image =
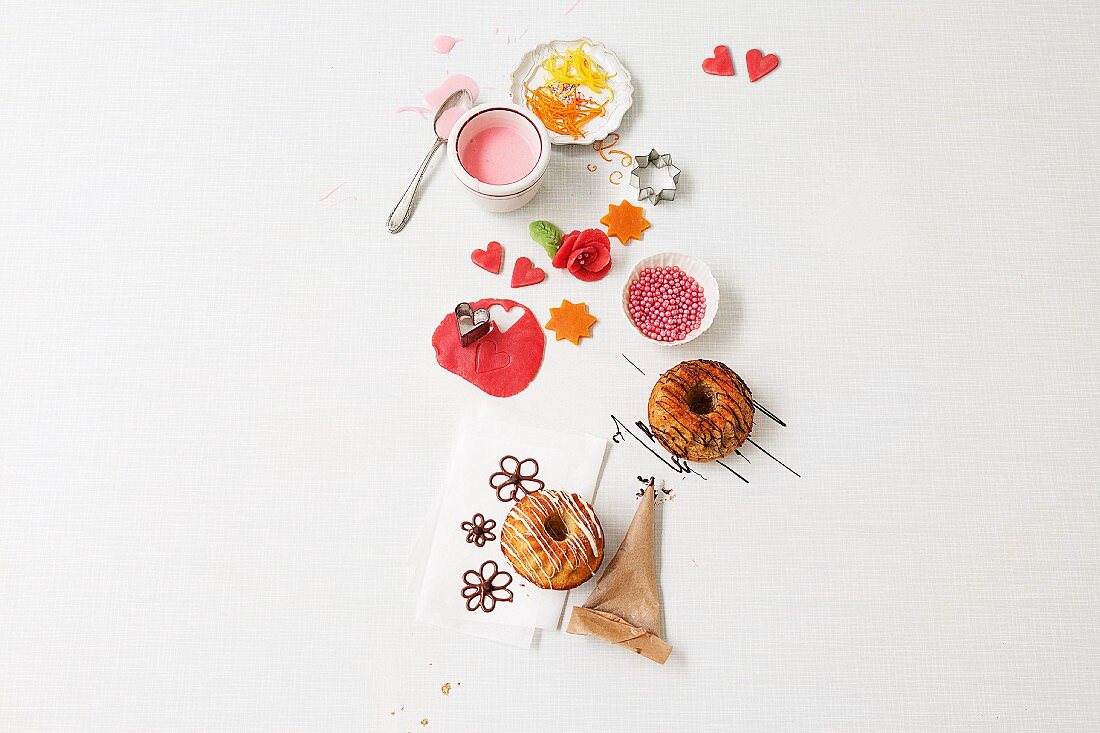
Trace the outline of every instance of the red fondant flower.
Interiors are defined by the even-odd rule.
[[[562,244],[553,260],[553,266],[557,268],[567,268],[572,275],[583,281],[591,282],[600,280],[609,273],[612,263],[609,238],[601,229],[587,229],[582,231],[575,231],[563,237]]]

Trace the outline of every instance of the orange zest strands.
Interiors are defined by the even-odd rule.
[[[623,172],[616,170],[610,173],[609,178],[609,182],[617,186],[621,181],[623,177]],[[616,180],[616,176],[618,177]]]
[[[606,155],[604,151],[611,149],[620,141],[620,134],[613,132],[602,140],[596,141],[592,143],[592,147],[600,156],[605,162],[612,162],[612,159]]]
[[[582,42],[578,47],[561,52],[556,51],[542,62],[542,66],[551,81],[566,85],[585,86],[594,92],[608,91],[613,99],[614,93],[607,81],[615,75],[606,73],[602,67],[583,49],[586,44]]]
[[[622,167],[629,167],[633,164],[633,159],[632,155],[621,150],[615,149],[608,151],[612,154],[618,154],[624,157],[620,160]]]
[[[592,147],[600,156],[605,162],[614,162],[609,154],[614,154],[622,156],[620,163],[623,167],[630,167],[633,163],[633,159],[632,155],[622,150],[614,148],[621,138],[618,133],[612,132],[602,140],[596,141],[592,143]]]
[[[606,102],[599,103],[578,93],[576,85],[553,82],[533,89],[525,85],[525,97],[527,106],[546,126],[552,132],[577,139],[584,136],[583,127],[592,120],[605,114]]]

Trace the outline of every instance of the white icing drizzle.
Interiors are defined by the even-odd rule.
[[[541,522],[531,522],[525,513],[517,513],[517,517],[526,528],[526,535],[536,540],[546,556],[552,563],[552,572],[547,571],[539,553],[535,552],[533,547],[528,546],[528,550],[538,563],[543,576],[552,590],[553,584],[552,578],[562,569],[562,564],[552,546],[553,540],[546,532]]]
[[[506,557],[516,565],[517,569],[523,571],[523,575],[533,581],[541,575],[544,579],[549,577],[537,553],[531,552],[522,535],[511,525],[507,525],[502,536]],[[538,565],[538,573],[529,561],[532,557]],[[510,540],[518,543],[513,547],[506,543]]]
[[[528,577],[534,577],[535,575],[532,568],[524,561],[520,553],[512,552],[507,552],[506,555],[509,559],[518,565],[520,570],[524,571],[523,574]]]
[[[589,545],[593,555],[597,552],[596,536],[592,533],[594,528],[597,533],[601,533],[598,522],[594,521],[594,516],[590,511],[585,503],[581,501],[576,494],[567,495],[567,501],[575,517],[580,519],[580,512],[584,512],[584,517],[589,521],[578,521],[577,526],[581,528],[589,542]]]
[[[516,542],[510,556],[528,576],[535,577],[530,559],[537,563],[540,577],[553,589],[553,579],[569,562],[573,565],[583,562],[590,572],[594,572],[589,557],[599,553],[598,540],[603,538],[602,528],[591,507],[576,494],[553,491],[539,491],[522,500],[530,505],[515,513],[513,521],[505,524],[502,539],[510,532]],[[556,540],[550,536],[545,527],[545,520],[557,512],[565,521],[568,533],[564,540]],[[543,561],[543,554],[549,561],[550,569]],[[524,531],[517,530],[517,524],[521,524]],[[542,552],[536,552],[536,544]]]
[[[517,536],[520,545],[535,561],[538,565],[542,575],[550,582],[551,577],[559,571],[561,566],[553,568],[553,573],[547,572],[540,556],[527,545],[523,544],[523,537],[525,536],[515,529],[514,525],[508,525],[505,530],[511,530],[513,534]],[[517,513],[518,520],[523,522],[528,528],[528,533],[533,532],[533,526],[519,513]],[[549,547],[545,545],[548,556],[554,559],[554,556]],[[530,566],[525,563],[525,565],[530,571]],[[529,574],[534,577],[534,571]]]

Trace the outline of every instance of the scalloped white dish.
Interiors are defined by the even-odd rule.
[[[615,96],[607,106],[605,115],[590,122],[584,129],[585,136],[575,139],[567,135],[549,131],[551,144],[589,144],[602,139],[617,129],[633,100],[633,87],[630,74],[615,54],[604,45],[587,38],[572,40],[554,40],[540,44],[524,55],[511,75],[510,95],[514,104],[527,108],[524,86],[538,87],[548,78],[541,64],[554,53],[560,53],[575,48],[582,43],[586,44],[586,52],[609,74],[613,74],[608,83]],[[585,87],[583,92],[602,102],[611,96],[607,92],[597,94]]]
[[[719,288],[708,266],[703,262],[689,255],[673,252],[663,252],[644,258],[634,266],[622,286],[621,301],[621,309],[624,316],[638,334],[650,342],[665,346],[677,346],[693,340],[703,333],[712,325],[719,307]],[[638,328],[629,312],[629,289],[632,282],[637,279],[642,270],[653,267],[665,267],[667,266],[678,267],[694,279],[702,286],[706,302],[704,315],[700,326],[690,333],[683,340],[667,342],[655,340],[647,336]]]

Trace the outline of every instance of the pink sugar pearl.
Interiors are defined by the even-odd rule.
[[[643,269],[629,287],[628,310],[634,323],[643,334],[652,339],[664,342],[676,342],[684,339],[701,325],[706,309],[706,302],[703,290],[697,281],[678,267],[668,266]]]

